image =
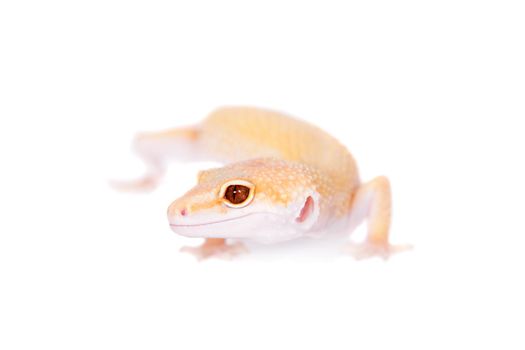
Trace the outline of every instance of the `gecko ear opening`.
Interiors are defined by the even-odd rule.
[[[303,223],[309,219],[307,218],[310,218],[314,211],[314,207],[315,205],[312,196],[308,196],[301,210],[299,216],[295,220],[299,223]]]
[[[296,217],[296,222],[303,230],[307,231],[311,229],[317,221],[319,217],[320,212],[319,203],[319,195],[317,192],[313,192],[305,199],[304,203],[301,208]]]

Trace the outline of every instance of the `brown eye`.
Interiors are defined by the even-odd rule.
[[[240,204],[246,201],[247,200],[250,193],[250,188],[242,185],[231,185],[227,187],[224,197],[226,199],[231,203],[234,204]]]
[[[245,206],[250,203],[254,196],[254,185],[246,181],[240,180],[234,180],[224,184],[221,190],[220,195],[223,199],[224,203],[228,206],[234,208],[240,208]]]

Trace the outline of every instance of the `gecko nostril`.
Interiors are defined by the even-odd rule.
[[[186,216],[187,215],[187,211],[185,208],[180,211],[181,216]]]

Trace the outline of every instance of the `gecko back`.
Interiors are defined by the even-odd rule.
[[[344,186],[356,186],[359,181],[355,161],[347,149],[336,139],[319,128],[308,123],[277,112],[251,107],[225,107],[217,110],[209,115],[200,126],[199,139],[200,147],[213,158],[227,163],[262,157],[269,157],[300,162],[316,168],[326,173],[336,182]]]

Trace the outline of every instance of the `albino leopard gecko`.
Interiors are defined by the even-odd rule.
[[[171,229],[180,235],[206,238],[201,246],[183,248],[201,258],[217,255],[234,255],[245,250],[239,240],[247,239],[265,243],[279,242],[306,236],[320,236],[335,224],[344,225],[350,233],[365,218],[368,223],[368,236],[362,244],[348,243],[348,251],[358,258],[377,255],[386,258],[392,253],[409,247],[389,245],[388,237],[391,218],[391,193],[388,178],[380,176],[365,184],[360,181],[355,160],[345,147],[334,138],[318,128],[303,121],[272,111],[248,107],[229,107],[216,110],[198,125],[159,132],[139,134],[135,140],[135,149],[150,167],[150,171],[143,179],[129,183],[115,183],[122,189],[150,189],[155,187],[164,173],[167,162],[172,159],[188,161],[197,160],[211,160],[226,163],[224,167],[203,171],[198,174],[198,184],[168,207],[168,218]],[[226,239],[237,239],[237,243],[229,243]]]

